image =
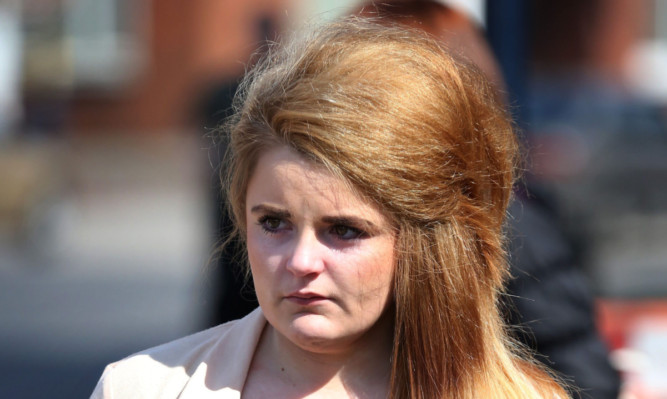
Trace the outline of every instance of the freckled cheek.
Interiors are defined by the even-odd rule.
[[[391,296],[393,283],[395,264],[393,249],[393,245],[387,244],[380,246],[367,261],[367,267],[363,270],[361,275],[362,281],[366,281],[371,291],[380,298],[384,298],[388,295]]]
[[[362,256],[358,254],[345,257],[340,257],[335,260],[335,264],[340,265],[336,269],[335,273],[339,274],[338,282],[344,281],[345,290],[351,293],[355,293],[361,298],[372,298],[382,300],[386,295],[391,293],[393,277],[393,257],[388,254],[372,252]]]

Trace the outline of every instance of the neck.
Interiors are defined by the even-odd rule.
[[[387,397],[391,369],[390,360],[393,332],[390,321],[384,320],[388,316],[384,316],[373,328],[357,339],[353,343],[320,351],[305,349],[296,345],[268,324],[263,334],[258,352],[263,369],[273,374],[287,386],[293,387],[298,394],[304,396],[316,392],[330,392],[332,397],[353,397],[364,398]]]

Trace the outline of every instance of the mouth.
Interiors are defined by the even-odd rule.
[[[303,306],[308,305],[314,305],[328,300],[329,298],[315,293],[301,292],[295,292],[286,296],[285,299],[295,304]]]

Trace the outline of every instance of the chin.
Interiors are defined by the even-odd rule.
[[[336,330],[332,325],[325,317],[318,315],[301,315],[292,320],[286,332],[287,338],[296,345],[304,349],[314,351],[322,350],[336,345],[345,339],[335,332]]]
[[[335,327],[325,316],[314,314],[301,314],[295,316],[291,321],[289,327],[290,331],[294,334],[306,337],[312,337],[313,339],[320,337],[323,339],[329,339],[333,338]]]

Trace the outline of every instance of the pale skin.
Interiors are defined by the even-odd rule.
[[[395,237],[388,220],[376,207],[353,192],[340,180],[323,168],[308,161],[286,146],[268,150],[260,157],[247,189],[246,208],[248,254],[259,303],[268,322],[255,353],[242,394],[242,398],[386,398],[388,394],[392,340],[392,320],[387,308],[391,307]]]

